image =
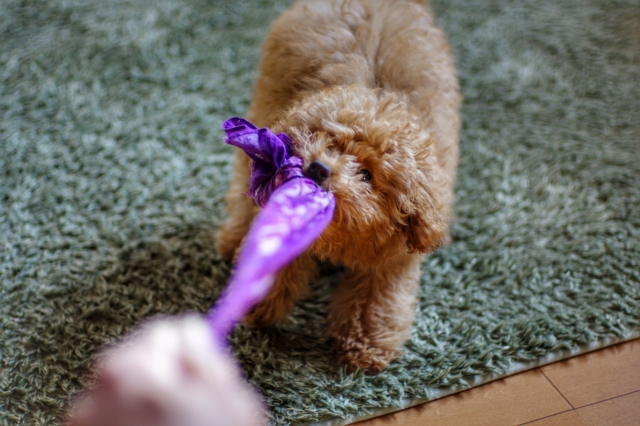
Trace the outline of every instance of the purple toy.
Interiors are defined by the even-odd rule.
[[[159,318],[144,325],[123,344],[111,348],[104,352],[97,366],[95,387],[76,401],[66,420],[72,426],[253,426],[267,424],[265,410],[258,394],[242,377],[242,373],[227,347],[226,337],[251,308],[266,297],[279,270],[308,248],[330,223],[336,205],[333,195],[322,190],[302,174],[302,160],[292,155],[291,139],[285,134],[274,135],[267,129],[258,129],[246,120],[232,117],[222,125],[227,134],[226,142],[241,148],[252,158],[253,164],[249,193],[263,209],[257,216],[245,240],[229,285],[206,319],[198,315]]]
[[[227,135],[226,142],[244,150],[253,161],[249,193],[263,209],[257,216],[245,240],[229,285],[208,316],[209,325],[218,344],[223,344],[236,323],[240,321],[255,305],[266,297],[274,282],[277,272],[293,260],[312,244],[330,223],[335,207],[335,199],[333,195],[320,189],[312,180],[304,176],[302,170],[303,159],[292,155],[293,146],[290,138],[282,133],[276,135],[266,128],[259,129],[246,120],[235,117],[224,122],[223,128]]]

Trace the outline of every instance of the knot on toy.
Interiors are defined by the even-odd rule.
[[[287,181],[294,178],[304,177],[302,170],[303,160],[299,157],[292,155],[293,145],[290,137],[285,133],[274,134],[267,128],[258,128],[248,121],[238,117],[233,117],[223,122],[223,129],[227,135],[225,142],[242,149],[252,159],[252,171],[250,179],[248,196],[252,196],[260,207],[264,207],[274,190]]]

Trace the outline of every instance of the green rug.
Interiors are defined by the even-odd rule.
[[[238,329],[233,343],[250,379],[262,389],[277,425],[356,418],[406,405],[543,362],[639,335],[640,323],[640,4],[639,0],[433,0],[433,6],[455,49],[465,99],[456,224],[452,227],[453,244],[425,260],[424,284],[413,334],[404,354],[378,377],[344,373],[336,367],[322,333],[328,290],[341,274],[328,269],[285,326],[260,330]],[[4,0],[0,10],[0,425],[55,425],[68,399],[87,383],[91,355],[101,346],[117,339],[143,318],[156,314],[208,309],[226,280],[230,269],[213,250],[212,231],[222,220],[222,198],[230,171],[231,152],[221,141],[220,123],[229,116],[243,114],[250,98],[262,40],[270,23],[289,1],[121,0]]]

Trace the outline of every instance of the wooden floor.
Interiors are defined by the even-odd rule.
[[[357,423],[357,426],[488,426],[515,425],[540,426],[640,426],[640,339],[632,341],[535,369],[486,384],[470,390],[398,412]]]

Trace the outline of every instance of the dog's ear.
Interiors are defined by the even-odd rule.
[[[409,253],[420,252],[418,253],[426,254],[443,245],[446,237],[447,226],[442,217],[433,204],[429,197],[419,197],[423,200],[414,200],[406,218],[403,230],[406,237],[406,242]]]

